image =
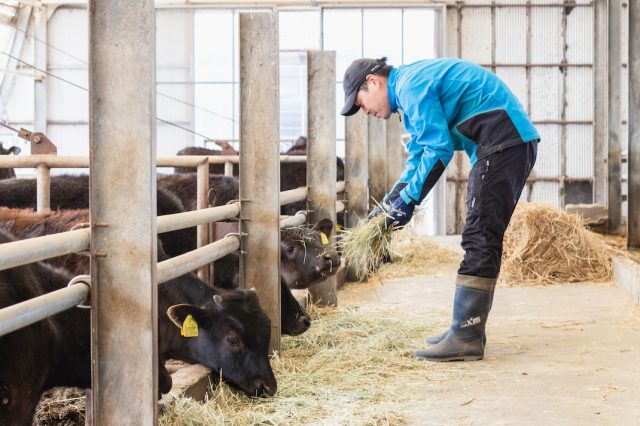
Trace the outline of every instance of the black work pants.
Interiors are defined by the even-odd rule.
[[[462,248],[466,251],[457,274],[495,279],[499,275],[501,263],[503,237],[528,176],[535,163],[538,142],[530,142],[514,146],[502,151],[494,153],[476,162],[471,171],[469,177],[466,202],[468,210],[462,237]]]

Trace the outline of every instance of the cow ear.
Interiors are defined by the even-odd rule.
[[[223,309],[223,308],[222,304],[223,300],[222,296],[218,295],[214,295],[213,298],[214,303],[217,308],[219,309]]]
[[[317,231],[323,232],[325,235],[330,236],[334,228],[334,224],[333,223],[330,219],[326,218],[321,220],[315,225],[313,229]]]
[[[9,153],[13,153],[14,155],[18,155],[21,151],[21,149],[20,148],[16,146],[12,146],[8,151]]]
[[[206,316],[203,310],[192,305],[186,304],[177,304],[179,305],[174,305],[168,308],[167,315],[172,322],[179,328],[182,328],[184,322],[186,318],[189,313],[195,319],[197,323],[203,325],[206,321]]]

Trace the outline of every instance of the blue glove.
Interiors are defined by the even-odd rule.
[[[397,197],[393,202],[387,212],[388,215],[386,223],[387,227],[392,226],[396,229],[402,228],[408,224],[414,212],[415,206],[414,202],[405,203],[402,197]]]
[[[406,187],[407,183],[403,182],[398,182],[392,189],[391,191],[384,196],[382,202],[371,211],[368,216],[368,219],[371,219],[381,214],[390,210],[392,205],[396,199],[400,197],[400,191]]]

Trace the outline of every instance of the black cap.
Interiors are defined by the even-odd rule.
[[[364,58],[353,61],[345,72],[343,80],[343,87],[345,95],[345,103],[343,108],[341,114],[345,116],[350,116],[356,113],[360,107],[354,104],[359,88],[366,80],[367,75],[373,74],[386,65],[387,57],[383,57],[379,59]]]

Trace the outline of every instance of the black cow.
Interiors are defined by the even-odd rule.
[[[181,201],[186,210],[195,210],[197,207],[197,177],[195,173],[185,173],[182,174],[158,175],[158,179],[157,183],[158,187],[170,191],[176,195]],[[218,206],[227,204],[229,201],[238,200],[239,188],[238,178],[234,177],[217,174],[215,175],[209,175],[209,186],[208,201],[210,205]]]
[[[21,151],[20,147],[14,146],[7,149],[4,148],[2,143],[0,143],[0,155],[18,155]],[[16,177],[15,172],[13,168],[0,168],[0,180],[8,179]]]
[[[89,175],[60,175],[50,177],[50,204],[52,209],[89,209]],[[0,182],[0,205],[13,208],[36,208],[37,201],[36,196],[37,183],[35,179],[11,179]],[[188,228],[160,234],[160,238],[168,255],[173,257],[193,249],[196,245],[196,228]],[[179,199],[172,192],[161,189],[157,189],[157,212],[158,216],[184,212],[184,207]]]
[[[180,156],[203,155],[214,155],[218,156],[223,155],[238,155],[238,152],[233,149],[214,150],[202,147],[192,146],[181,149],[176,154]],[[225,170],[225,166],[222,162],[218,164],[209,164],[209,173],[212,175],[223,175]],[[174,173],[195,173],[195,168],[191,167],[174,167]],[[239,176],[239,167],[237,163],[233,163],[233,176]]]
[[[274,395],[278,387],[267,357],[271,326],[269,319],[260,307],[256,293],[249,290],[222,290],[209,287],[192,275],[188,274],[170,281],[158,287],[159,313],[158,317],[159,391],[166,394],[171,388],[171,378],[163,365],[164,359],[171,358],[205,365],[235,387],[252,396]],[[86,388],[91,385],[90,365],[90,319],[88,310],[72,308],[54,316],[0,337],[0,425],[17,425],[30,424],[38,401],[43,391],[55,386],[70,386]],[[72,276],[66,271],[38,262],[28,265],[0,271],[0,309],[66,287]],[[180,329],[188,313],[192,315],[198,326],[198,337],[180,337]],[[15,241],[9,233],[0,230],[0,244]]]

